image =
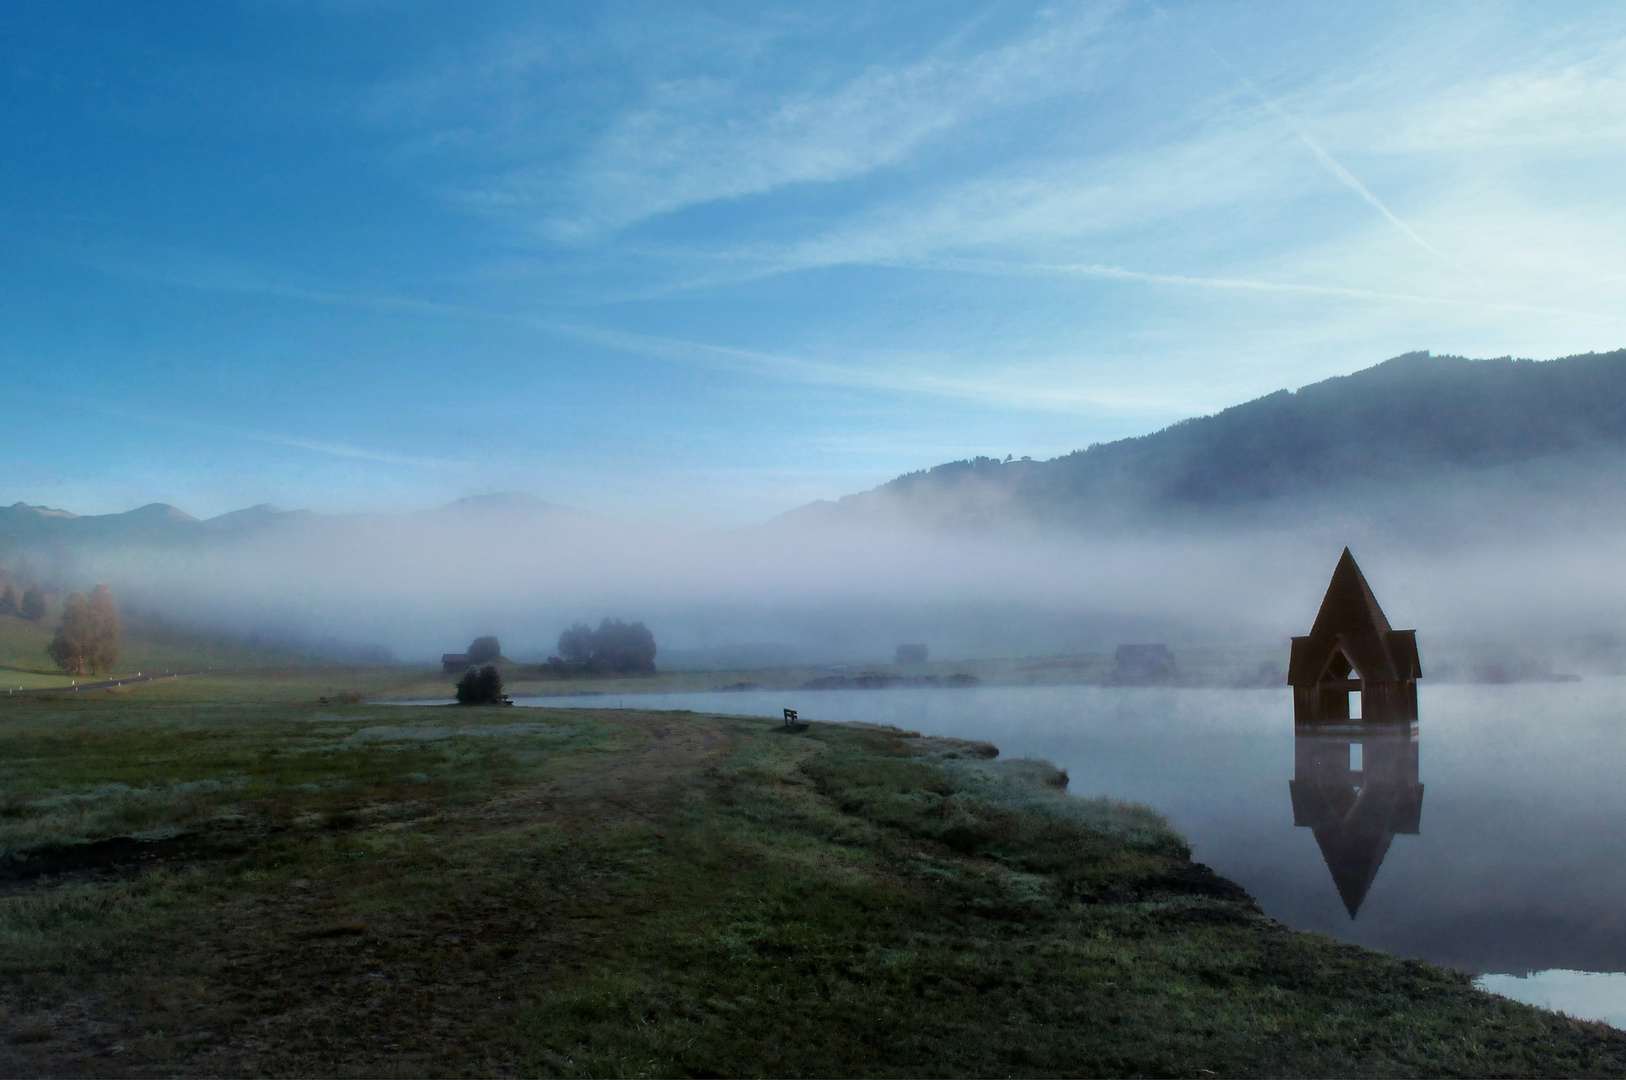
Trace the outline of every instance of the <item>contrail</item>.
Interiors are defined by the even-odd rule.
[[[1301,126],[1290,114],[1271,99],[1212,46],[1208,46],[1209,50],[1257,100],[1281,120],[1315,155],[1320,163],[1336,178],[1378,211],[1395,227],[1417,244],[1458,271],[1483,290],[1491,293],[1490,287],[1460,263],[1430,243],[1390,210],[1364,183],[1340,163]]]
[[[938,257],[934,258],[887,260],[883,265],[920,269],[930,269],[1009,276],[1068,276],[1126,280],[1202,288],[1331,296],[1419,304],[1549,314],[1616,322],[1620,317],[1570,309],[1514,304],[1497,301],[1428,296],[1340,286],[1166,273],[1139,270],[1107,264],[1073,263],[1064,264],[1020,263],[960,257]]]
[[[1245,78],[1244,83],[1266,107],[1280,117],[1331,173],[1376,209],[1391,223],[1416,243],[1457,270],[1484,290],[1490,291],[1487,285],[1458,262],[1430,243],[1391,211],[1376,195],[1351,173],[1311,136],[1298,125],[1288,113],[1262,94]]]

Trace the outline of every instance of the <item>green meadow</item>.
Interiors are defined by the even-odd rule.
[[[309,666],[311,659],[288,650],[251,645],[238,637],[189,631],[127,619],[113,671],[74,678],[62,673],[46,652],[60,619],[60,603],[53,602],[46,618],[38,622],[0,615],[0,697],[6,690],[41,688],[163,671],[185,672]]]
[[[1476,992],[1464,975],[1290,930],[1262,915],[1246,893],[1191,861],[1186,844],[1149,808],[1067,796],[1064,775],[1043,762],[999,760],[991,747],[869,726],[816,724],[794,733],[769,720],[666,712],[335,704],[397,690],[416,676],[395,668],[210,675],[97,691],[0,699],[0,1074],[25,1075],[1542,1075],[1626,1073],[1626,1035]]]

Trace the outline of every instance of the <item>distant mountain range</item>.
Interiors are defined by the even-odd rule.
[[[283,511],[270,504],[262,504],[201,520],[169,504],[153,503],[123,513],[83,516],[64,510],[18,502],[0,509],[0,557],[11,545],[32,548],[63,546],[75,548],[122,547],[170,547],[251,536],[283,527],[301,525],[318,528],[379,515],[324,515],[305,510]],[[527,521],[589,518],[586,512],[552,503],[528,494],[512,492],[464,498],[437,508],[408,516],[415,518],[437,518],[453,522],[489,523],[495,520]]]
[[[664,665],[773,662],[739,642],[785,642],[771,653],[784,658],[890,656],[896,643],[930,641],[940,655],[1043,655],[1134,641],[1227,639],[1239,633],[1299,632],[1299,597],[1319,597],[1335,553],[1353,546],[1408,624],[1452,632],[1625,640],[1626,595],[1614,570],[1626,524],[1626,350],[1541,362],[1405,355],[1351,375],[1272,395],[1142,437],[1095,446],[1047,461],[964,460],[900,477],[868,492],[795,510],[764,525],[724,532],[621,523],[517,493],[484,496],[408,514],[325,514],[257,506],[201,521],[167,504],[90,517],[23,503],[0,509],[0,572],[61,591],[109,582],[124,607],[182,626],[339,656],[338,642],[380,642],[408,656],[438,655],[484,633],[499,633],[510,647],[544,655],[564,626],[609,615],[647,620],[660,637]]]
[[[1273,510],[1295,511],[1341,499],[1382,504],[1396,491],[1432,490],[1549,493],[1550,498],[1578,475],[1620,477],[1626,495],[1626,456],[1626,350],[1539,362],[1509,359],[1477,360],[1412,352],[1350,375],[1275,393],[1209,416],[1185,420],[1153,434],[1093,446],[1047,461],[977,458],[910,473],[866,492],[805,506],[774,519],[773,526],[799,528],[906,524],[920,527],[975,528],[1016,525],[1103,528],[1254,521]],[[10,553],[145,547],[181,548],[252,537],[291,527],[317,531],[342,528],[346,522],[391,520],[385,515],[325,515],[259,505],[201,521],[168,504],[155,503],[120,514],[86,516],[20,502],[0,510],[0,561]],[[521,492],[471,497],[398,519],[476,528],[591,522],[595,516]]]
[[[1354,374],[1274,393],[1210,416],[1185,420],[1154,434],[1098,445],[1047,461],[971,459],[908,474],[866,492],[793,510],[777,522],[800,527],[894,521],[930,526],[976,526],[1014,523],[1104,526],[1246,519],[1271,506],[1304,505],[1343,495],[1365,499],[1412,486],[1452,484],[1495,473],[1500,482],[1512,470],[1529,483],[1544,483],[1572,462],[1582,469],[1626,449],[1626,350],[1540,362],[1508,359],[1476,360],[1411,352]]]

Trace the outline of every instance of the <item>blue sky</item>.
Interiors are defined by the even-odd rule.
[[[1,497],[105,513],[160,499],[205,516],[261,501],[327,510],[411,508],[511,488],[612,513],[732,524],[864,488],[902,472],[974,454],[1052,456],[1374,363],[1407,350],[1543,357],[1626,346],[1626,13],[1620,4],[903,4],[419,4],[386,0],[126,5],[14,2],[0,8],[0,361],[5,375]]]

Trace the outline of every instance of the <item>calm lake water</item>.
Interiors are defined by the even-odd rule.
[[[1471,686],[1421,684],[1416,736],[1370,733],[1296,740],[1289,691],[1075,687],[729,692],[517,699],[520,705],[617,706],[774,716],[788,706],[813,721],[868,721],[993,742],[1006,757],[1042,757],[1068,769],[1074,795],[1104,795],[1152,804],[1190,839],[1196,858],[1246,887],[1268,913],[1288,925],[1490,976],[1482,983],[1494,991],[1626,1027],[1626,935],[1626,679],[1600,678],[1579,683]]]

